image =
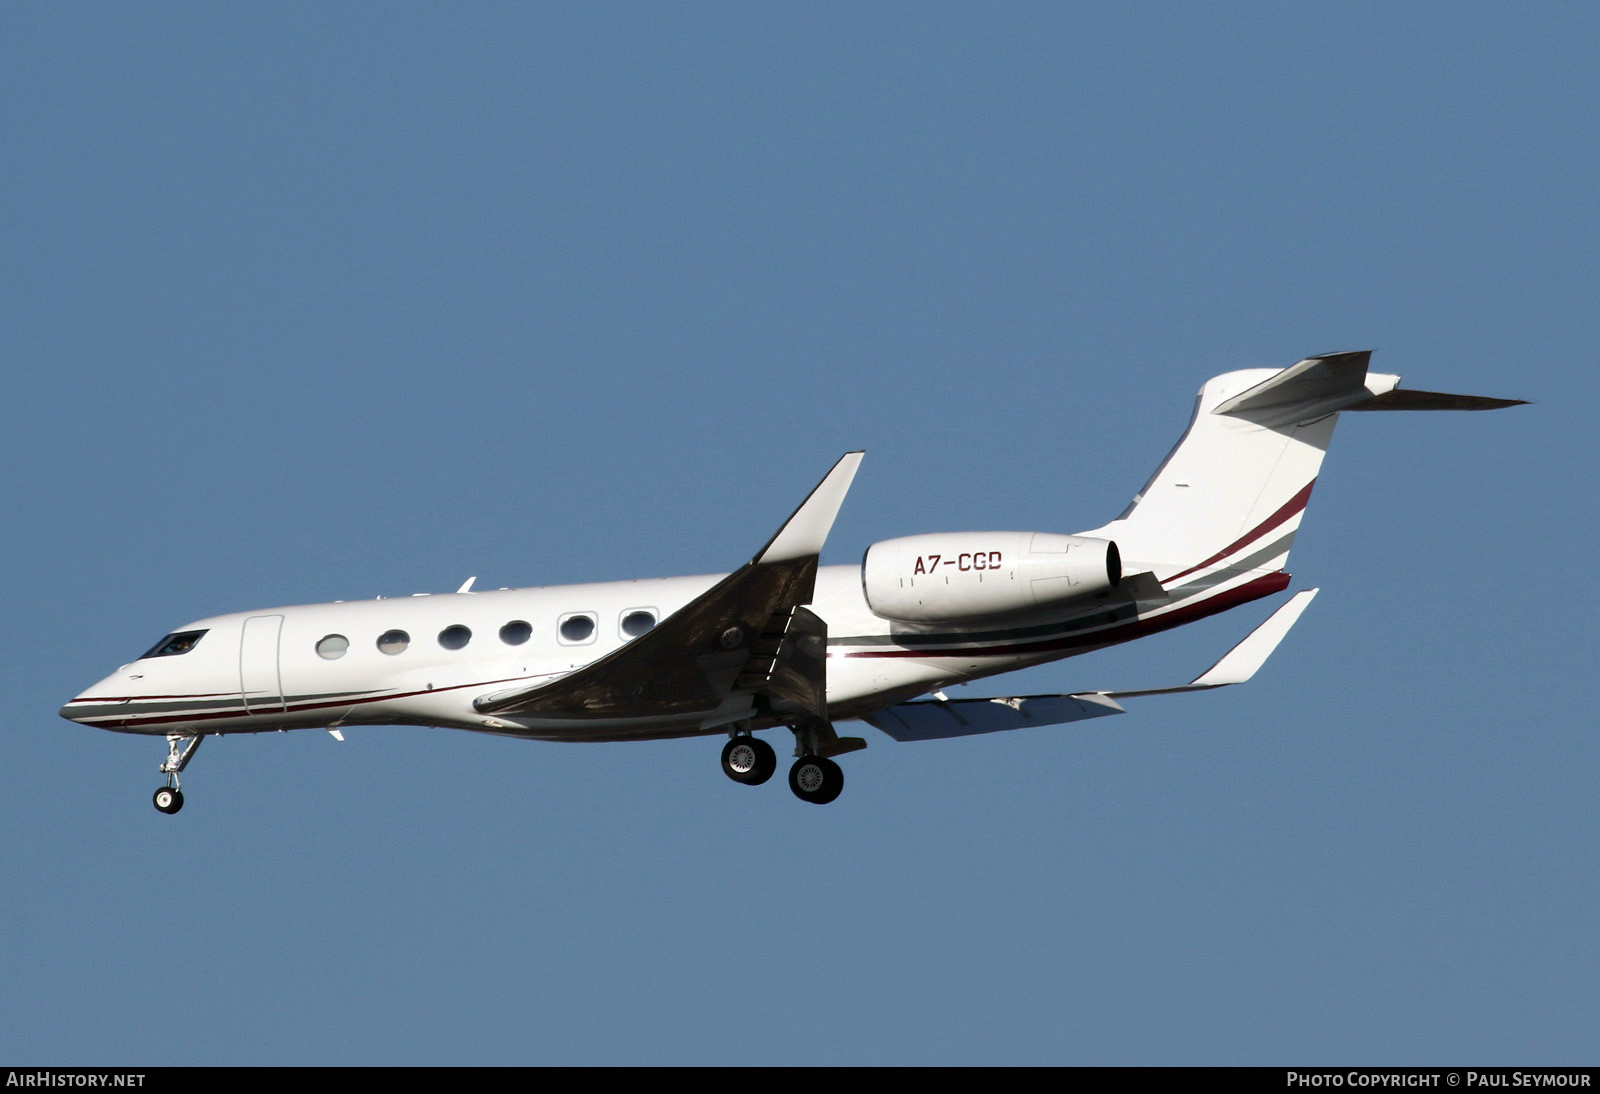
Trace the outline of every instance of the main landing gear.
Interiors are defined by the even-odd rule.
[[[174,814],[182,809],[184,797],[180,788],[180,774],[194,755],[203,739],[203,735],[187,736],[172,734],[167,737],[169,751],[167,760],[160,765],[160,771],[167,776],[167,785],[158,789],[153,796],[153,802],[157,810],[165,814]]]
[[[831,757],[864,748],[866,743],[861,738],[839,738],[825,721],[815,724],[791,727],[796,737],[795,761],[789,771],[789,786],[799,800],[818,805],[828,804],[838,798],[844,786],[844,772]],[[721,760],[723,771],[730,779],[745,785],[759,785],[768,781],[777,769],[777,757],[772,747],[744,727],[735,731],[723,749]]]
[[[802,756],[791,767],[789,778],[790,787],[794,794],[803,801],[820,805],[831,803],[841,794],[844,783],[843,770],[833,761],[825,757],[815,756]]]
[[[749,734],[741,734],[731,738],[723,749],[721,760],[724,773],[731,779],[745,785],[759,785],[768,781],[776,769],[777,759],[774,750],[766,741]]]

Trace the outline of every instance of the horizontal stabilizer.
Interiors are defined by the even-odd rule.
[[[1403,410],[1411,411],[1444,410],[1474,411],[1496,409],[1527,404],[1529,400],[1495,398],[1400,389],[1396,389],[1354,404],[1345,409],[1353,411],[1370,411]]]
[[[1221,403],[1213,409],[1213,413],[1238,415],[1247,412],[1299,411],[1307,417],[1327,413],[1372,395],[1365,387],[1371,350],[1324,355],[1305,359],[1279,372],[1244,392]]]
[[[1368,372],[1371,350],[1313,356],[1269,376],[1245,391],[1217,404],[1211,413],[1241,418],[1264,428],[1278,430],[1288,426],[1310,423],[1388,392],[1398,385],[1400,376]]]

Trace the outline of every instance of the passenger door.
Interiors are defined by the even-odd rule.
[[[247,712],[253,714],[282,712],[285,708],[279,668],[279,643],[283,615],[265,615],[247,618],[242,632],[240,656],[240,688]]]

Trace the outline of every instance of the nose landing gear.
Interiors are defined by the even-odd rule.
[[[190,736],[168,734],[167,739],[169,751],[167,759],[160,766],[159,770],[167,776],[167,785],[158,789],[153,796],[153,803],[156,809],[165,814],[174,814],[181,810],[185,799],[180,788],[180,775],[197,750],[203,740],[203,733]]]

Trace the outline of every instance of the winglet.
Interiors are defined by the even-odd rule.
[[[1317,593],[1317,588],[1297,593],[1211,667],[1187,685],[1167,688],[1111,691],[1097,693],[1114,698],[1121,698],[1204,690],[1246,682],[1258,671],[1285,636]]]
[[[844,455],[762,550],[752,559],[755,564],[783,562],[814,556],[820,553],[852,482],[864,453],[859,450]]]
[[[1192,682],[1191,687],[1216,687],[1246,682],[1257,672],[1286,635],[1319,590],[1314,588],[1297,593],[1212,667]]]

